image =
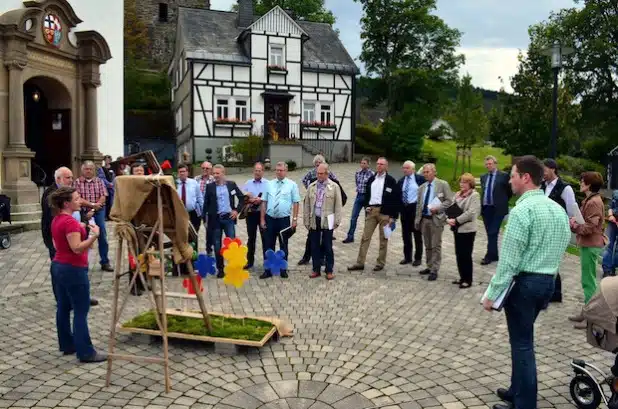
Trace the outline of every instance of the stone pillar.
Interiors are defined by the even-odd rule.
[[[98,119],[97,96],[97,88],[101,85],[98,72],[90,72],[81,79],[85,90],[85,125],[83,143],[84,148],[81,156],[83,160],[91,160],[98,164],[102,159],[102,155],[99,150],[98,145]]]
[[[5,61],[5,65],[9,71],[9,142],[3,152],[4,162],[4,169],[3,193],[10,197],[14,205],[34,204],[39,202],[39,195],[37,185],[31,181],[31,159],[36,155],[26,146],[25,139],[24,108],[23,81],[22,74],[27,62],[26,58],[15,57]]]

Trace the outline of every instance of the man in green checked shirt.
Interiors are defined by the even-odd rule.
[[[498,388],[497,395],[507,404],[496,404],[493,409],[537,409],[537,387],[536,366],[534,350],[534,323],[540,311],[547,307],[554,291],[554,279],[571,236],[568,216],[562,207],[550,199],[539,189],[543,176],[543,163],[534,156],[524,156],[518,160],[511,173],[510,182],[514,193],[520,195],[515,208],[511,211],[501,247],[501,255],[496,271],[483,298],[483,307],[488,311],[492,311],[493,301],[515,280],[514,285],[504,304],[510,343],[512,364],[511,384],[509,389]]]

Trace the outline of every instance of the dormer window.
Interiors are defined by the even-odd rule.
[[[283,45],[277,44],[270,44],[270,52],[269,65],[277,67],[285,67],[284,56],[284,49]]]

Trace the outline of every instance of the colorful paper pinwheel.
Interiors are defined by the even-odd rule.
[[[228,285],[232,285],[238,288],[242,287],[245,281],[249,279],[249,272],[246,270],[244,270],[244,266],[240,265],[227,265],[224,269],[225,276],[224,274],[223,282]]]
[[[190,279],[186,277],[183,281],[183,287],[188,290],[187,291],[188,294],[192,295],[196,294],[195,288],[193,286]],[[199,287],[199,291],[203,293],[202,279],[200,276],[196,276],[197,283]]]
[[[204,253],[200,253],[197,260],[194,264],[194,266],[198,273],[200,277],[204,278],[208,275],[212,275],[216,274],[216,260],[215,258]]]
[[[287,270],[288,266],[287,260],[285,260],[285,255],[284,251],[280,250],[276,251],[276,252],[271,249],[266,251],[264,265],[265,270],[270,270],[271,274],[275,275],[279,275],[282,270]]]
[[[223,253],[223,257],[227,262],[227,266],[244,267],[247,263],[247,256],[248,250],[247,246],[242,246],[236,242],[229,243],[228,249]]]
[[[223,241],[223,245],[220,251],[220,254],[223,255],[229,249],[231,244],[233,243],[237,243],[238,246],[241,246],[241,240],[238,238],[232,239],[228,237],[226,237]]]

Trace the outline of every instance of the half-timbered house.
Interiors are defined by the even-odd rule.
[[[172,83],[172,105],[175,118],[178,155],[188,152],[195,162],[210,156],[215,160],[221,160],[221,149],[232,144],[234,140],[252,135],[262,136],[267,150],[264,154],[274,161],[281,159],[292,160],[303,166],[315,154],[321,152],[331,161],[351,160],[355,125],[355,78],[359,71],[332,27],[327,24],[294,19],[292,15],[279,7],[275,7],[262,17],[254,17],[252,0],[239,0],[238,13],[179,7],[175,52],[169,70]]]

